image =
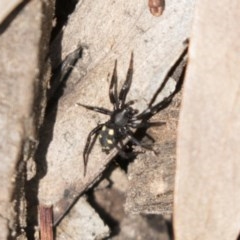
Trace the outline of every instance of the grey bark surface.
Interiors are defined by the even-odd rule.
[[[239,66],[240,62],[240,30],[238,24],[240,20],[240,2],[236,0],[231,2],[224,0],[214,2],[205,0],[197,3],[189,54],[189,63],[186,76],[179,125],[177,172],[176,177],[174,214],[175,240],[186,240],[199,239],[212,240],[239,239],[240,220],[240,166],[239,162],[240,150],[239,146],[240,138],[240,100],[239,96],[240,82]]]
[[[17,238],[25,239],[24,229],[26,226],[26,216],[27,214],[25,194],[25,188],[27,177],[34,176],[35,172],[27,169],[28,163],[33,162],[31,159],[37,140],[37,130],[43,117],[44,101],[44,80],[43,76],[47,69],[43,59],[46,53],[49,36],[51,29],[51,20],[53,12],[52,1],[47,4],[48,11],[43,11],[43,4],[39,1],[32,1],[25,5],[9,18],[5,19],[7,13],[14,11],[14,4],[12,0],[1,9],[1,15],[0,19],[5,21],[0,25],[1,34],[0,41],[0,70],[1,74],[0,87],[1,91],[0,98],[0,160],[0,180],[1,184],[0,205],[0,239]]]
[[[0,23],[2,23],[11,13],[12,12],[19,6],[19,4],[23,2],[23,0],[2,0],[0,3]]]
[[[98,215],[94,210],[88,203],[85,198],[81,198],[74,206],[69,213],[58,226],[56,236],[58,240],[73,239],[86,239],[90,240],[99,239],[104,239],[110,235],[110,231],[107,225],[104,224],[104,223]]]
[[[178,93],[174,98],[170,106],[154,116],[152,121],[162,122],[165,123],[163,126],[151,128],[146,132],[155,139],[153,150],[155,151],[147,151],[144,153],[138,155],[136,160],[130,165],[129,171],[129,188],[127,192],[127,197],[125,207],[126,212],[134,214],[160,214],[168,217],[172,215],[173,211],[174,186],[176,162],[177,127],[181,100],[181,93]]]

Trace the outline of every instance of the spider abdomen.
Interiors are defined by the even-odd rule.
[[[116,145],[116,139],[115,130],[112,128],[110,128],[105,125],[104,125],[101,130],[99,134],[99,140],[102,147],[102,150],[107,153]]]

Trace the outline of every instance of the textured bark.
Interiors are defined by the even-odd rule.
[[[10,14],[17,10],[19,6],[23,1],[24,0],[2,0],[0,3],[0,23],[1,23],[7,20],[7,17],[10,17]]]
[[[155,140],[153,150],[155,151],[147,151],[143,154],[139,154],[136,159],[131,165],[129,171],[129,188],[127,194],[127,198],[125,206],[126,211],[130,213],[160,214],[168,217],[172,215],[173,211],[174,184],[175,176],[176,154],[177,131],[177,127],[180,108],[181,96],[179,92],[174,98],[170,106],[159,113],[151,120],[166,123],[161,126],[149,129],[147,132]]]
[[[15,8],[11,4],[11,10],[7,9],[9,5],[5,5],[5,15],[0,15],[4,20],[0,26],[1,37],[0,40],[0,70],[1,74],[0,87],[1,91],[0,102],[0,160],[0,180],[1,184],[0,205],[0,239],[15,238],[25,238],[24,229],[26,226],[26,217],[28,213],[26,207],[25,190],[27,177],[30,178],[35,174],[34,169],[27,168],[33,163],[31,158],[37,143],[37,130],[43,117],[44,103],[44,90],[47,86],[43,79],[46,72],[46,64],[44,60],[46,53],[51,27],[53,10],[52,1],[45,5],[39,1],[30,1]],[[6,12],[11,12],[6,19]]]
[[[189,63],[184,87],[182,110],[180,115],[177,169],[175,195],[175,213],[174,217],[175,229],[175,240],[183,240],[202,239],[206,240],[221,239],[237,239],[240,228],[240,174],[240,166],[239,162],[240,150],[239,146],[240,138],[240,100],[239,96],[240,82],[239,66],[240,62],[240,29],[238,24],[240,20],[240,2],[236,0],[232,1],[221,0],[216,2],[203,0],[197,6],[189,53]]]

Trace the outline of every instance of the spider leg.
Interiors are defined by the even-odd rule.
[[[123,151],[121,147],[116,144],[115,148],[116,148],[119,154],[122,158],[128,159],[129,157],[127,153]]]
[[[160,102],[154,105],[155,106],[150,106],[143,111],[143,112],[132,118],[132,121],[140,120],[141,119],[145,119],[149,118],[153,115],[167,107],[171,102],[174,95],[174,93],[165,98]]]
[[[77,105],[81,106],[89,110],[90,110],[104,114],[109,115],[113,114],[112,113],[111,111],[107,109],[94,106],[85,105],[80,103],[77,103]]]
[[[113,105],[114,106],[114,110],[116,110],[118,108],[119,104],[117,93],[117,84],[118,80],[117,75],[117,61],[115,61],[114,69],[113,72],[109,88],[109,95],[110,101]]]
[[[133,120],[132,122],[127,125],[133,128],[145,128],[154,127],[161,126],[167,123],[163,122],[145,122],[135,123]]]
[[[145,134],[145,135],[148,139],[152,141],[153,144],[155,141],[155,140],[150,134],[146,133]]]
[[[152,150],[152,147],[147,145],[142,144],[142,143],[135,138],[133,133],[129,128],[128,130],[127,128],[126,133],[130,140],[131,141],[135,144],[139,146],[147,149]]]
[[[103,126],[105,124],[100,124],[91,131],[88,136],[87,139],[84,149],[83,153],[84,167],[84,177],[86,174],[87,166],[89,154],[92,148],[94,143],[95,143],[97,135],[100,130]],[[95,138],[92,138],[93,137]]]
[[[122,158],[127,159],[128,159],[135,156],[135,153],[130,152],[128,153],[124,152],[122,149],[124,145],[122,141],[120,141],[119,144],[120,145],[119,147],[117,143],[115,147],[117,149],[118,153]]]
[[[128,93],[132,82],[133,72],[133,51],[131,54],[131,57],[126,79],[120,91],[119,96],[119,108],[123,108],[122,107],[125,103],[126,97]]]

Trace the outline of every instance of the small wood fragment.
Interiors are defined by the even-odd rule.
[[[148,3],[149,9],[151,13],[153,16],[157,16],[157,17],[162,15],[164,9],[165,3],[165,1],[163,0],[149,0]]]
[[[48,206],[40,205],[39,208],[39,215],[40,233],[40,239],[43,240],[53,240],[53,223],[52,225],[53,219],[53,211],[52,206]]]

